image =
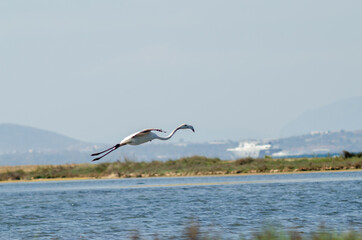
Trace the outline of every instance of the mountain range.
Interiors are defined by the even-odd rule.
[[[0,165],[31,165],[54,164],[79,163],[90,163],[92,159],[91,153],[110,147],[109,145],[84,142],[49,131],[30,127],[11,124],[0,124]],[[125,146],[116,151],[103,160],[106,161],[114,161],[126,158],[137,161],[167,160],[196,155],[200,155],[208,157],[217,157],[224,160],[229,160],[239,158],[229,149],[238,148],[239,142],[235,141],[217,141],[200,143],[174,142],[171,141],[166,143],[162,142],[154,142],[136,146]],[[279,156],[287,156],[310,155],[322,153],[338,153],[344,150],[355,152],[362,152],[362,130],[348,131],[330,131],[314,132],[307,134],[279,139],[247,140],[245,141],[259,142],[263,144],[267,143],[271,145],[274,153],[279,153]],[[246,153],[254,150],[249,148]]]

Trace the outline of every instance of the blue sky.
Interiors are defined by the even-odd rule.
[[[275,137],[280,136],[280,129],[303,112],[346,98],[361,96],[362,82],[362,34],[360,9],[362,5],[359,1],[129,1],[0,1],[0,107],[1,111],[0,122],[15,123],[46,129],[85,141],[111,143],[120,141],[123,137],[141,129],[152,127],[161,128],[169,132],[183,122],[194,125],[196,133],[186,132],[178,133],[175,140],[199,141]]]

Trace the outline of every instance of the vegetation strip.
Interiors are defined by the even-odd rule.
[[[123,161],[109,162],[94,164],[41,165],[37,166],[26,166],[0,167],[0,181],[26,180],[49,179],[86,178],[126,178],[133,177],[188,176],[211,175],[221,175],[251,173],[281,173],[294,172],[317,171],[344,170],[357,170],[362,168],[362,157],[358,156],[347,158],[339,157],[288,159],[273,159],[269,158],[261,159],[245,158],[232,161],[227,161],[216,158],[208,158],[201,156],[195,156],[162,162],[163,161],[141,162],[131,161],[127,159]]]
[[[240,233],[240,240],[246,239],[255,240],[362,240],[362,231],[360,230],[336,231],[330,228],[325,227],[324,225],[320,225],[318,229],[309,233],[302,233],[296,230],[286,230],[283,228],[272,226],[263,226],[260,230],[255,232],[250,236],[244,237],[246,236]],[[202,227],[198,222],[192,221],[185,229],[182,239],[187,239],[212,240],[216,240],[229,239],[223,237],[223,232],[217,232],[214,234],[210,233],[210,231],[206,232],[202,232]],[[143,239],[137,231],[131,239]]]

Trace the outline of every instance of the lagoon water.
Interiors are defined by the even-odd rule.
[[[201,226],[201,231],[213,236],[220,236],[226,239],[238,239],[240,235],[247,238],[267,224],[279,225],[288,230],[294,230],[305,233],[317,230],[320,223],[339,231],[352,229],[362,230],[362,171],[343,172],[233,176],[211,177],[195,177],[94,180],[5,183],[0,184],[0,239],[129,239],[137,233],[143,239],[154,239],[157,235],[159,239],[179,238],[184,235],[186,226],[189,226],[191,221],[195,221]]]

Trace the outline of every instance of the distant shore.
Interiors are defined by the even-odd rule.
[[[315,158],[285,159],[270,159],[272,158],[259,159],[245,158],[232,161],[221,160],[217,158],[208,158],[200,156],[182,158],[177,160],[144,162],[125,161],[78,164],[54,165],[5,166],[0,166],[0,183],[11,182],[38,181],[83,180],[90,179],[142,178],[155,177],[173,177],[196,176],[227,176],[238,175],[261,174],[278,174],[339,171],[362,170],[362,157],[356,157],[349,158],[337,157]]]

